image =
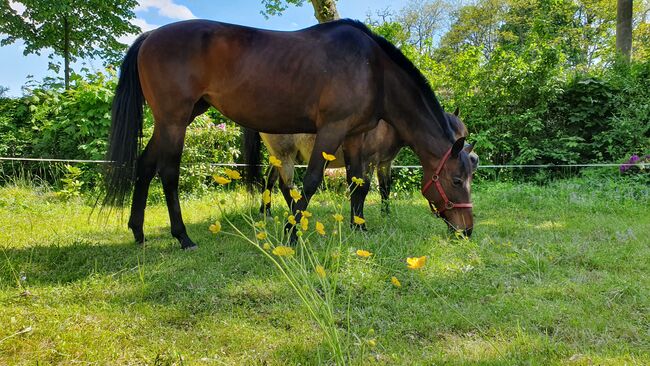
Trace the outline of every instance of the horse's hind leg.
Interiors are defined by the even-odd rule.
[[[390,207],[389,200],[390,192],[392,181],[391,169],[392,161],[385,162],[378,163],[377,174],[378,180],[380,193],[381,197],[381,211],[386,214],[390,213]]]
[[[144,243],[144,234],[143,229],[144,215],[150,183],[156,172],[156,148],[152,138],[148,143],[142,154],[138,159],[136,167],[136,177],[130,216],[128,226],[133,232],[136,242],[141,244]]]
[[[264,191],[267,190],[272,193],[274,185],[278,180],[279,175],[278,168],[270,166],[267,171],[266,175],[267,179],[265,183]],[[271,217],[271,202],[265,203],[263,199],[260,209],[260,213],[266,216]]]

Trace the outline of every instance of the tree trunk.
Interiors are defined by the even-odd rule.
[[[616,48],[618,52],[622,53],[626,61],[629,62],[631,57],[632,43],[632,16],[633,0],[618,0],[617,7],[617,17],[616,40]]]
[[[339,15],[336,6],[336,0],[311,0],[313,6],[315,11],[315,16],[319,23],[323,23],[338,19],[339,19]]]
[[[64,75],[65,89],[69,91],[70,77],[70,44],[69,46],[70,40],[70,28],[67,15],[64,19],[64,45],[63,49],[64,59]]]

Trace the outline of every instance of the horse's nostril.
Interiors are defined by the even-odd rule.
[[[471,237],[473,229],[474,228],[467,228],[469,229],[465,229],[463,233],[464,233],[464,234],[467,238]]]

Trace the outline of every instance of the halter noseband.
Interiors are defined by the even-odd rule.
[[[444,212],[456,208],[471,208],[473,207],[472,203],[455,203],[449,200],[440,182],[440,173],[452,152],[453,145],[445,154],[441,160],[434,174],[431,179],[425,185],[422,189],[421,193],[424,195],[429,190],[431,186],[435,184],[437,190],[443,200],[443,205],[442,209],[438,209],[433,201],[427,199],[430,207],[432,211],[435,215],[439,217]]]

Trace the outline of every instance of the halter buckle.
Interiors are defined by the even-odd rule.
[[[431,179],[432,179],[433,182],[435,182],[439,181],[439,177],[440,179],[439,175],[435,174],[434,174]]]
[[[446,209],[449,210],[453,209],[455,205],[454,202],[448,201],[447,201],[445,205]]]

